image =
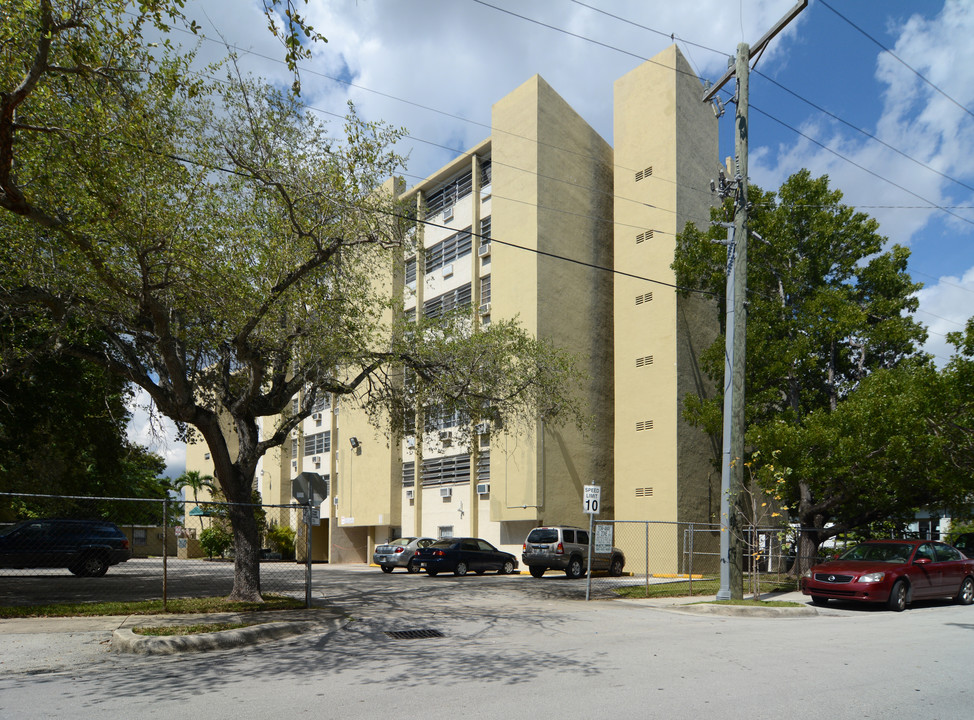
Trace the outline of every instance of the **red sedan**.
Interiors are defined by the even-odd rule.
[[[829,599],[884,603],[892,610],[901,611],[914,600],[949,597],[959,604],[968,605],[974,602],[974,560],[969,559],[956,549],[944,543],[925,540],[873,540],[858,545],[846,551],[835,559],[812,567],[801,579],[801,592],[810,596],[815,605],[824,605]]]

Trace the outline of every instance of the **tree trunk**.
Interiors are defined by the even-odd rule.
[[[235,568],[233,589],[227,600],[231,601],[262,602],[260,587],[260,549],[259,534],[253,506],[249,504],[234,504],[229,507],[229,513],[234,539],[234,562]],[[251,502],[248,496],[247,503]]]

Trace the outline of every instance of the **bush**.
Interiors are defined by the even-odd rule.
[[[267,530],[266,537],[268,545],[274,550],[280,553],[283,559],[294,559],[295,555],[295,532],[291,527],[276,525],[272,525]]]
[[[201,547],[205,550],[211,559],[215,554],[223,557],[225,553],[233,544],[233,538],[230,532],[219,525],[215,525],[201,531],[199,538]]]

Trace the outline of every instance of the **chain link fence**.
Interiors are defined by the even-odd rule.
[[[606,596],[613,594],[620,587],[644,585],[648,596],[651,585],[666,583],[684,583],[688,595],[714,595],[720,574],[720,524],[641,521],[595,521],[597,537],[599,526],[611,528],[612,546],[622,551],[626,559],[623,577],[613,577],[600,573],[593,573],[591,579],[591,594]],[[745,526],[739,529],[743,550],[743,568],[745,575],[745,593],[757,592],[762,580],[783,583],[796,560],[800,528],[789,525],[772,527]],[[839,539],[819,552],[836,552],[845,546],[845,540]],[[822,554],[810,559],[813,563],[824,558]]]
[[[32,605],[57,603],[162,600],[187,597],[219,597],[229,595],[233,588],[234,570],[233,545],[227,513],[229,503],[201,502],[191,516],[183,518],[183,503],[175,499],[137,499],[133,498],[0,494],[0,503],[16,516],[30,515],[31,520],[0,524],[0,605]],[[309,525],[303,505],[251,505],[261,531],[260,592],[309,598],[310,570],[305,546]]]

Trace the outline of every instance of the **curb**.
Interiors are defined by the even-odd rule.
[[[793,607],[762,607],[738,605],[728,605],[705,603],[696,604],[674,605],[665,609],[691,614],[724,616],[733,617],[804,617],[815,616],[819,614],[815,609],[807,606]]]
[[[336,617],[323,620],[281,621],[262,623],[243,628],[181,636],[150,636],[138,635],[128,628],[114,629],[111,647],[113,652],[147,655],[168,655],[185,652],[203,652],[235,648],[284,638],[309,632],[333,632],[349,622],[346,617]]]

